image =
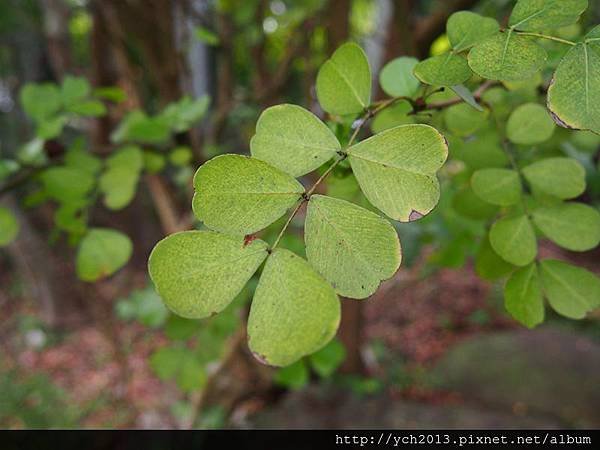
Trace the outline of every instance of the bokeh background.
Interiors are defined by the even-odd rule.
[[[442,205],[426,220],[399,229],[404,249],[403,268],[368,301],[347,303],[339,337],[323,354],[281,371],[257,364],[246,348],[243,324],[253,283],[224,315],[205,321],[178,320],[165,309],[148,279],[146,265],[150,249],[167,233],[195,226],[189,205],[191,177],[199,164],[222,152],[247,152],[258,114],[269,105],[292,101],[319,113],[313,85],[319,66],[343,41],[356,40],[366,51],[376,79],[380,67],[400,54],[423,58],[447,48],[444,30],[449,14],[466,8],[505,21],[514,2],[505,0],[1,0],[0,5],[0,150],[2,158],[11,158],[33,135],[34,126],[19,104],[19,91],[27,82],[61,82],[67,75],[84,76],[95,87],[112,87],[107,116],[72,122],[70,132],[84,137],[86,147],[99,154],[111,153],[111,134],[127,113],[139,109],[152,116],[185,96],[211,99],[207,112],[194,126],[173,136],[168,147],[156,148],[168,156],[165,171],[141,177],[133,203],[116,213],[98,205],[89,214],[93,224],[119,229],[131,237],[135,248],[130,262],[114,276],[94,284],[81,282],[74,273],[75,247],[55,229],[53,203],[36,204],[34,187],[25,181],[0,192],[0,203],[15,212],[21,227],[16,241],[0,250],[0,427],[11,428],[373,427],[600,427],[600,316],[597,312],[576,323],[548,313],[546,324],[528,332],[507,315],[502,305],[501,284],[482,281],[473,270],[471,237],[457,233]],[[569,260],[600,274],[600,251],[572,254],[544,242],[542,254]],[[600,23],[600,2],[592,0],[583,24]],[[302,252],[301,222],[283,245]],[[44,149],[50,159],[62,153],[64,141],[50,140]],[[599,186],[597,171],[590,183]],[[599,201],[592,191],[587,200]]]

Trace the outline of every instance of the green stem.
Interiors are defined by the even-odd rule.
[[[536,37],[561,43],[572,46],[578,45],[575,42],[552,36],[539,33],[517,31],[515,30],[516,33],[523,36],[529,36]]]
[[[290,225],[293,219],[299,211],[304,203],[308,202],[316,189],[330,174],[340,162],[347,158],[347,154],[344,150],[339,152],[340,157],[336,159],[303,196],[290,215],[287,220],[270,249],[270,252],[274,250],[280,242],[285,232]],[[361,117],[359,125],[355,129],[348,142],[346,148],[350,147],[354,142],[360,131],[365,125],[375,114],[401,100],[413,101],[405,97],[395,97],[390,99],[375,103],[367,108],[365,114]],[[375,105],[378,105],[374,108],[371,108]]]
[[[511,166],[514,171],[516,171],[523,186],[527,186],[525,178],[521,170],[516,161],[513,152],[508,148],[508,144],[505,140],[502,145],[502,147],[508,158]],[[521,194],[520,201],[521,205],[527,217],[531,219],[531,214],[522,195]],[[528,190],[525,192],[529,192]]]

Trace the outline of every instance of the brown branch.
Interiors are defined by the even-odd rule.
[[[158,175],[146,174],[145,181],[150,193],[157,213],[163,230],[165,234],[171,234],[189,228],[188,223],[180,220],[178,215],[174,207],[172,196],[167,187],[163,179]]]

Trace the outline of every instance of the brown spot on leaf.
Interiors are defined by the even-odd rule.
[[[248,235],[244,236],[244,240],[243,247],[245,247],[247,246],[258,237],[254,236],[256,235],[249,234],[251,235]]]
[[[419,212],[415,210],[412,210],[409,216],[409,221],[415,221],[421,219],[424,215]]]
[[[446,148],[449,148],[449,142],[446,137],[446,136],[442,134],[442,137],[444,141]]]
[[[549,109],[549,112],[551,116],[555,123],[561,127],[569,129],[574,129],[573,127],[569,125],[560,118],[556,113]]]
[[[261,363],[265,365],[270,365],[266,358],[267,357],[256,352],[252,351],[252,355]]]

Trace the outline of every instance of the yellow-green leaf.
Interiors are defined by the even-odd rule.
[[[526,180],[534,189],[561,199],[568,199],[577,197],[585,191],[585,169],[578,161],[572,158],[557,157],[543,159],[525,167],[522,172]]]
[[[588,312],[600,306],[600,279],[592,273],[582,268],[576,267],[561,261],[547,259],[540,262],[540,276],[544,293],[553,309],[561,315],[575,319],[583,319]]]
[[[325,346],[335,336],[340,320],[340,302],[333,288],[303,259],[288,250],[277,248],[268,258],[254,296],[248,321],[248,335],[249,347],[258,360],[266,364],[277,366],[287,366]]]
[[[243,237],[234,237],[210,231],[186,231],[171,235],[157,243],[149,258],[148,267],[151,279],[167,307],[180,316],[188,318],[201,318],[210,316],[225,309],[239,293],[267,256],[267,244],[260,240],[255,240],[246,245]]]
[[[387,220],[372,212],[346,201],[313,194],[308,205],[305,228],[305,235],[307,258],[310,263],[326,280],[330,282],[338,294],[352,298],[365,298],[374,293],[382,280],[389,279],[399,268],[401,260],[401,249],[397,234],[394,228]]]
[[[15,217],[12,212],[8,209],[0,206],[0,247],[6,246],[12,242],[16,237],[18,233],[19,229],[19,225]]]
[[[507,123],[506,133],[509,140],[516,144],[531,145],[541,143],[550,139],[554,132],[555,124],[545,107],[535,103],[527,103],[516,108],[510,116]]]
[[[331,57],[321,67],[317,77],[316,88],[318,100],[323,110],[331,114],[342,115],[359,113],[370,104],[371,92],[371,72],[367,58],[363,50],[357,45],[353,43],[346,43],[337,49]]]
[[[533,220],[535,224],[547,237],[558,245],[569,250],[576,251],[586,251],[595,248],[600,242],[600,213],[595,209],[587,205],[580,203],[565,203],[554,206],[546,206],[538,208],[533,211]]]
[[[284,104],[268,108],[260,116],[256,126],[256,133],[252,139],[250,144],[252,156],[268,163],[296,177],[301,176],[314,170],[333,157],[340,148],[340,144],[335,136],[329,128],[311,112],[299,106],[288,104]]]
[[[545,50],[530,38],[521,36],[510,30],[495,34],[473,47],[469,53],[468,60],[471,69],[481,77],[493,80],[521,80],[529,77],[542,69],[547,57]]]
[[[393,219],[405,222],[418,219],[427,214],[434,208],[440,198],[439,183],[435,174],[445,162],[448,152],[446,140],[439,132],[430,126],[420,124],[418,125],[405,125],[386,130],[349,148],[348,153],[351,166],[364,194],[371,203]]]
[[[519,175],[516,171],[507,169],[496,169],[492,168],[476,171],[471,178],[471,185],[475,194],[485,201],[492,204],[502,206],[507,206],[515,204],[520,201],[522,188]]]
[[[556,70],[552,81],[548,90],[547,105],[557,123],[563,127],[581,130],[591,130],[600,135],[600,26],[596,26],[586,37],[583,42],[572,47],[561,60]]]
[[[193,209],[196,217],[213,230],[242,235],[251,234],[264,228],[275,221],[300,199],[304,189],[302,185],[289,175],[261,160],[244,156],[231,154],[216,157],[201,166],[196,173],[194,179],[195,194],[193,200]]]
[[[524,266],[532,262],[537,254],[537,242],[533,227],[526,215],[518,215],[517,216],[505,217],[495,222],[491,227],[489,237],[491,246],[496,253],[506,261],[517,266]]]
[[[108,208],[114,210],[122,209],[129,204],[135,195],[140,173],[144,164],[144,157],[140,148],[136,146],[127,146],[119,150],[106,161],[107,167],[105,171],[99,179],[99,185],[100,191],[104,193],[103,203]]]
[[[434,56],[422,61],[415,66],[414,71],[415,76],[424,83],[432,85],[449,86],[459,85],[471,78],[472,72],[465,58],[453,53],[449,53],[442,55]]]
[[[461,52],[470,48],[474,45],[488,37],[498,32],[499,28],[499,24],[495,19],[487,17],[483,17],[475,13],[468,11],[459,11],[451,15],[448,20],[446,28],[449,41],[455,52]]]
[[[542,292],[536,264],[533,263],[514,272],[508,280],[504,288],[505,306],[507,311],[518,321],[527,327],[532,328],[543,322],[545,313],[544,308]]]
[[[132,253],[132,243],[128,236],[116,230],[101,228],[91,228],[81,241],[78,249],[76,261],[76,269],[78,277],[85,281],[91,282],[111,275],[127,263]]]
[[[379,79],[381,87],[385,93],[393,97],[401,96],[410,97],[415,95],[420,85],[419,80],[414,76],[413,71],[418,62],[417,58],[407,57],[399,57],[387,63],[380,72]]]
[[[554,30],[571,24],[577,22],[580,15],[588,8],[588,0],[519,0],[513,9],[509,21],[509,26],[524,31],[533,31]]]

